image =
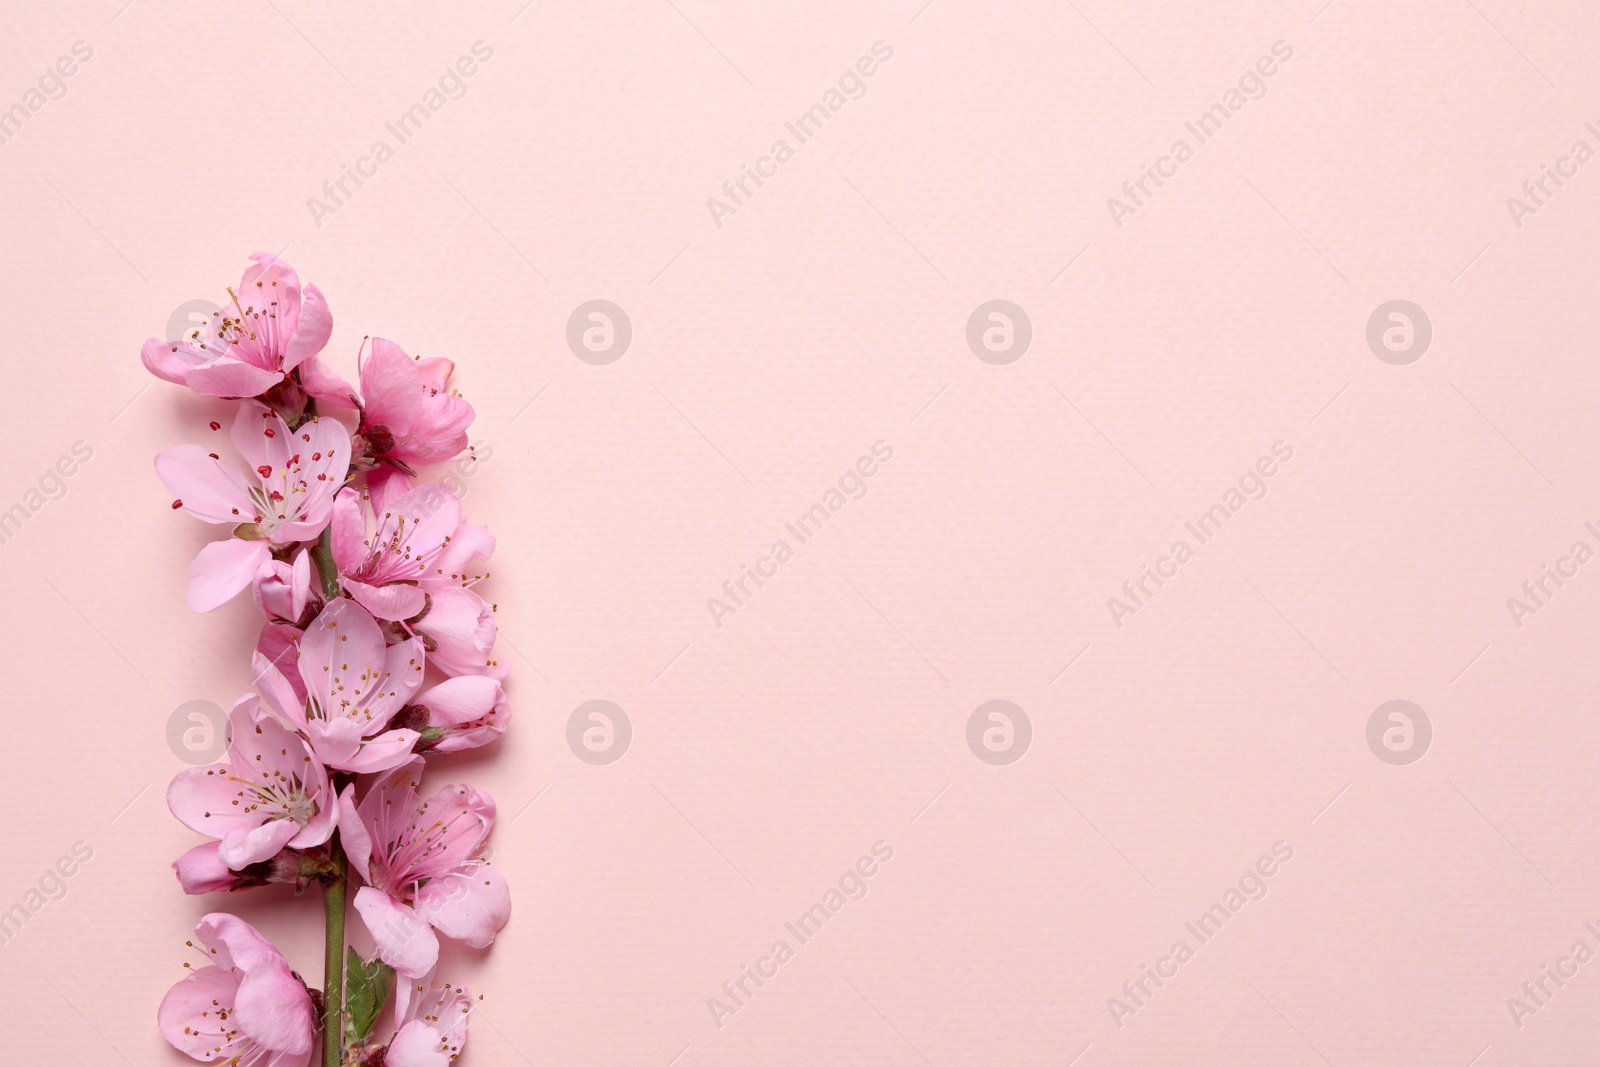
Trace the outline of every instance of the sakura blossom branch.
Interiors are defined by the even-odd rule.
[[[156,472],[179,509],[228,533],[202,548],[188,570],[186,600],[195,612],[214,612],[248,590],[264,621],[250,660],[250,690],[231,705],[226,759],[180,772],[167,789],[168,808],[187,828],[207,838],[172,863],[188,894],[234,893],[276,883],[322,890],[326,946],[322,989],[311,988],[260,930],[223,911],[203,916],[189,945],[204,959],[162,999],[157,1020],[169,1043],[197,1061],[241,1067],[308,1067],[320,1043],[322,1067],[432,1067],[455,1060],[465,1043],[472,996],[436,976],[442,936],[480,949],[489,946],[511,917],[508,883],[485,859],[497,809],[491,796],[467,785],[445,784],[422,796],[427,765],[496,740],[510,722],[493,609],[474,589],[496,544],[487,527],[466,523],[459,497],[427,471],[465,453],[474,409],[448,386],[455,366],[446,358],[414,359],[389,340],[362,341],[355,389],[319,358],[332,334],[326,299],[279,258],[257,253],[223,310],[179,341],[149,340],[141,353],[147,369],[163,379],[238,404],[224,440],[218,420],[196,430],[205,443],[181,444],[156,456]],[[368,959],[346,942],[346,904],[352,905],[376,948]]]

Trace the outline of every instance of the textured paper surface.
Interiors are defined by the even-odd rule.
[[[447,974],[485,994],[464,1064],[1572,1064],[1590,1055],[1599,1005],[1594,634],[1600,552],[1594,338],[1600,135],[1599,14],[1580,2],[926,3],[715,4],[704,0],[466,5],[106,3],[4,6],[0,109],[23,106],[0,149],[5,212],[0,301],[7,372],[0,509],[23,508],[0,548],[8,728],[0,765],[10,817],[0,907],[22,904],[78,841],[93,853],[0,949],[0,996],[15,1018],[7,1062],[176,1064],[153,1019],[199,914],[235,904],[320,985],[320,906],[310,897],[183,898],[166,865],[196,839],[164,811],[169,719],[189,700],[226,704],[246,689],[255,611],[246,601],[198,618],[182,602],[184,568],[212,531],[171,509],[150,462],[224,409],[145,375],[137,351],[189,302],[221,299],[253,251],[280,253],[327,294],[336,324],[327,357],[348,374],[365,333],[456,360],[481,452],[465,506],[500,535],[492,572],[516,718],[502,745],[430,772],[469,775],[501,803],[493,857],[511,881],[516,911],[492,952],[447,951]],[[595,699],[621,707],[632,729],[623,758],[593,765],[569,748],[569,718]],[[893,856],[806,941],[787,929],[881,841]],[[1394,699],[1420,707],[1432,732],[1422,759],[1396,764],[1381,735],[1421,719],[1368,721]],[[582,346],[621,320],[569,319],[596,299],[623,309],[632,339],[611,363]],[[805,540],[786,529],[816,504],[829,517]],[[1219,903],[1228,919],[1205,940],[1187,927]]]

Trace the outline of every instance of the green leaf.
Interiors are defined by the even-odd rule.
[[[365,962],[352,946],[348,951],[346,982],[346,1042],[352,1045],[365,1039],[370,1033],[394,986],[395,972],[393,968],[377,959]]]

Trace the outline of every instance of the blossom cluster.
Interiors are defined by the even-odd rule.
[[[473,408],[448,386],[454,365],[447,359],[414,359],[388,339],[363,341],[354,388],[321,359],[333,322],[323,294],[276,256],[257,254],[224,308],[179,340],[150,339],[141,354],[151,373],[203,395],[238,401],[231,427],[212,420],[206,444],[183,444],[156,456],[155,471],[173,497],[172,507],[228,532],[202,548],[188,570],[187,603],[208,613],[248,591],[264,620],[252,657],[252,689],[231,705],[226,758],[179,773],[168,786],[168,807],[180,822],[206,839],[172,864],[186,893],[236,892],[272,883],[322,887],[327,905],[330,964],[323,991],[310,988],[259,930],[221,911],[203,917],[191,942],[207,960],[170,989],[157,1012],[162,1033],[177,1049],[204,1063],[307,1067],[321,1033],[323,1063],[431,1067],[454,1060],[467,1036],[468,992],[436,978],[440,934],[482,949],[510,919],[506,879],[484,859],[497,808],[490,795],[466,785],[444,784],[425,796],[420,785],[430,758],[494,742],[510,721],[493,609],[474,589],[496,542],[487,527],[467,523],[456,494],[427,470],[466,453]],[[345,891],[377,948],[366,960],[342,943]],[[373,1031],[394,986],[393,1035],[381,1042]]]

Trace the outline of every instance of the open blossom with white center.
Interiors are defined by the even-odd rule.
[[[362,606],[342,596],[328,604],[313,620],[300,641],[296,668],[306,694],[303,701],[278,667],[258,652],[253,661],[263,702],[308,739],[314,756],[330,769],[361,773],[384,771],[407,761],[420,734],[416,729],[387,729],[395,714],[412,699],[423,679],[425,654],[422,643],[414,637],[387,647],[377,621]]]
[[[365,882],[353,901],[374,939],[381,959],[409,978],[421,978],[436,965],[439,949],[435,930],[480,949],[489,945],[510,918],[510,894],[504,876],[480,858],[495,820],[495,803],[486,793],[461,785],[446,785],[424,802],[417,792],[424,760],[418,757],[375,780],[357,806],[353,784],[340,793],[341,833],[351,866]]]
[[[193,611],[211,612],[251,584],[262,565],[271,560],[271,548],[315,539],[328,524],[335,494],[346,480],[350,459],[349,434],[336,419],[311,419],[292,432],[282,418],[265,406],[252,401],[242,404],[232,429],[233,444],[251,467],[249,475],[198,445],[183,445],[160,453],[154,462],[159,477],[176,498],[172,504],[209,523],[234,525],[236,537],[206,545],[190,567],[186,598]]]
[[[193,971],[169,989],[158,1010],[158,1022],[164,1037],[179,1051],[200,1062],[224,1063],[230,1067],[307,1067],[314,1040],[313,1006],[306,988],[271,942],[247,922],[223,912],[204,916],[196,928],[197,947],[207,956],[208,965]]]
[[[431,976],[420,981],[399,983],[396,992],[394,1035],[388,1046],[384,1061],[385,1067],[444,1067],[459,1056],[465,1044],[471,1009],[469,991],[464,987],[435,982]]]
[[[331,333],[332,319],[325,299],[314,285],[301,286],[297,273],[284,261],[266,253],[252,255],[255,265],[245,271],[237,291],[228,290],[229,304],[215,313],[205,326],[193,329],[179,342],[153,338],[146,341],[141,354],[146,367],[157,376],[207,395],[226,397],[255,397],[280,384],[288,373],[325,347]]]
[[[332,549],[344,589],[377,617],[396,621],[411,618],[424,610],[426,592],[467,586],[482,577],[471,565],[492,555],[496,540],[485,526],[464,523],[459,498],[442,483],[419,484],[376,511],[367,496],[352,489],[339,493],[332,506]]]
[[[338,804],[324,769],[300,738],[262,710],[257,697],[252,693],[238,701],[230,712],[230,739],[227,762],[190,768],[178,774],[169,785],[167,799],[172,814],[191,829],[219,840],[218,858],[234,871],[271,858],[285,847],[308,848],[326,843],[334,830]]]
[[[415,695],[388,723],[391,730],[405,729],[419,733],[414,752],[457,752],[489,744],[505,732],[512,714],[499,674],[492,671],[445,671],[451,675]],[[289,686],[294,696],[283,690],[280,699],[288,707],[298,700],[303,706],[308,694],[297,664],[303,632],[290,624],[270,622],[264,627],[257,645],[258,675],[266,677],[263,663],[276,669],[270,684]],[[425,654],[428,662],[435,662],[446,646],[435,642]],[[446,596],[435,597],[424,621],[433,620]]]
[[[486,527],[463,522],[459,498],[442,483],[422,483],[375,512],[370,497],[352,488],[341,492],[334,502],[331,521],[332,551],[343,589],[380,619],[406,622],[406,630],[423,635],[433,664],[449,675],[484,674],[503,679],[507,670],[492,657],[498,632],[491,608],[470,586],[485,576],[475,564],[493,554],[496,540]]]

